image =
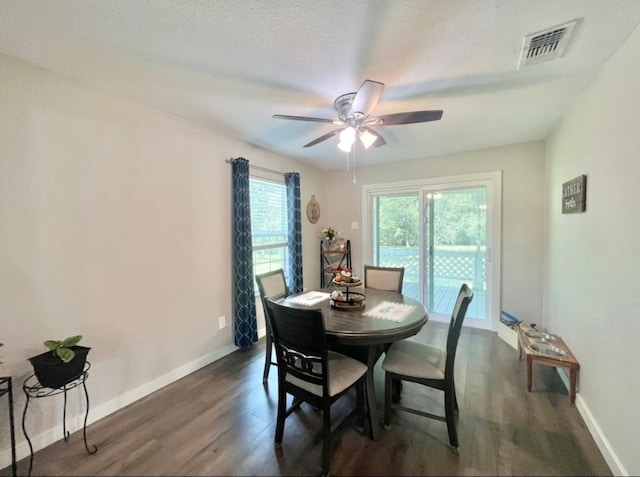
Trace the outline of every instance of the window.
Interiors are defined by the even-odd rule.
[[[285,275],[289,275],[287,269],[288,264],[287,255],[288,251],[287,208],[287,193],[285,184],[256,177],[250,177],[251,212],[253,257],[254,276],[260,274],[280,268],[285,269]],[[255,289],[257,294],[257,285]]]

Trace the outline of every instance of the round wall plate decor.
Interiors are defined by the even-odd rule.
[[[320,207],[314,195],[312,195],[307,205],[306,210],[307,216],[309,221],[313,224],[317,223],[320,217]]]

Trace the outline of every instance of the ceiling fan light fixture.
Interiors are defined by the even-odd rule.
[[[350,144],[351,146],[355,141],[356,133],[355,129],[351,126],[347,126],[340,132],[339,137],[341,142]]]
[[[350,153],[353,144],[353,140],[352,142],[346,142],[341,140],[338,145],[338,148],[343,151],[348,153],[349,151]]]
[[[356,136],[356,130],[351,126],[347,126],[341,131],[339,135],[340,141],[338,145],[338,148],[345,152],[350,152],[352,147],[355,142]]]
[[[370,148],[376,140],[377,138],[375,135],[366,130],[359,132],[359,136],[360,140],[365,148],[366,149]]]

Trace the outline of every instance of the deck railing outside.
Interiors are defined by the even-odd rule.
[[[484,320],[485,315],[486,265],[485,253],[484,248],[468,250],[450,250],[446,248],[436,248],[433,257],[433,283],[427,294],[427,308],[432,312],[450,315],[452,311],[461,284],[466,283],[473,288],[475,296],[466,316]],[[403,293],[415,299],[420,299],[419,278],[419,249],[415,247],[383,247],[379,248],[378,266],[405,267]]]

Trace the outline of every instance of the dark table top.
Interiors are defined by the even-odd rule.
[[[290,302],[291,298],[312,291],[319,291],[330,293],[336,288],[326,288],[324,289],[308,290],[286,298],[282,303],[292,307],[319,309],[323,310],[326,331],[330,340],[339,344],[360,345],[367,345],[389,343],[415,335],[428,320],[428,313],[424,306],[418,301],[398,293],[371,289],[355,288],[350,288],[350,291],[365,294],[365,307],[361,310],[342,310],[332,308],[328,299],[322,302],[309,306],[301,305]],[[364,315],[367,311],[372,309],[383,301],[412,305],[414,309],[400,322]]]

